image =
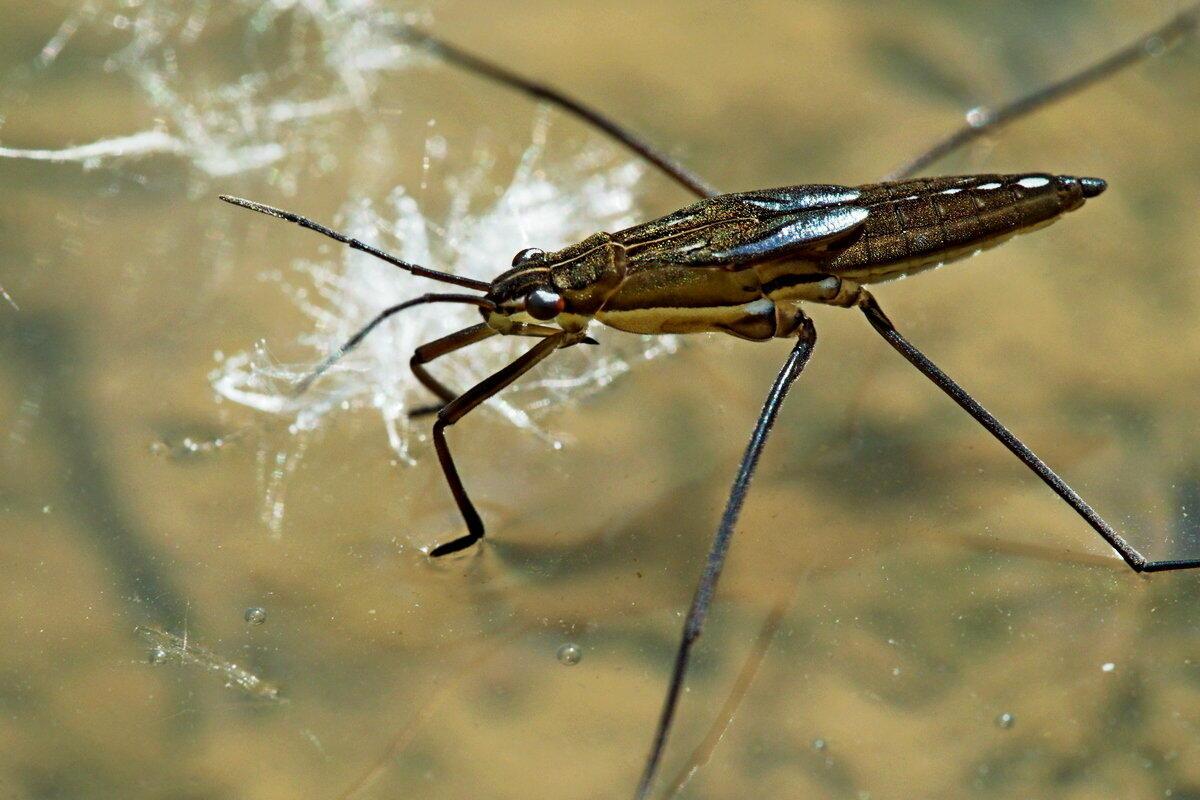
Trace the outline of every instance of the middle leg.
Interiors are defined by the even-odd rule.
[[[517,359],[450,402],[440,410],[432,431],[435,447],[446,481],[466,525],[467,533],[463,536],[435,547],[429,554],[435,558],[462,550],[480,540],[484,535],[484,525],[468,495],[456,468],[445,437],[445,429],[454,424],[473,409],[511,384],[559,348],[575,344],[583,338],[580,334],[562,331],[543,339]]]
[[[448,388],[429,373],[423,366],[436,359],[484,340],[498,333],[484,322],[417,347],[410,361],[410,367],[417,380],[439,398],[441,402],[417,407],[408,412],[409,418],[414,418],[434,414],[457,397],[459,393]],[[528,323],[514,323],[509,335],[546,338],[561,332],[558,328]],[[596,344],[596,340],[585,336],[580,343]]]
[[[653,742],[636,794],[637,800],[645,800],[650,791],[670,733],[689,665],[692,647],[702,633],[738,518],[758,462],[779,410],[791,386],[807,364],[816,341],[816,331],[811,319],[805,316],[800,320],[797,342],[779,373],[766,399],[741,461],[716,533],[713,539],[700,580],[685,622],[670,683]]]

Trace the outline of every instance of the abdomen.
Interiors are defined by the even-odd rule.
[[[1106,184],[1098,179],[1032,173],[1013,175],[982,175],[924,179],[862,186],[856,204],[870,210],[859,234],[818,269],[822,272],[869,284],[901,277],[976,253],[1020,233],[1043,227],[1102,192]]]

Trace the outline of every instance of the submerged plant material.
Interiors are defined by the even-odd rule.
[[[161,664],[174,662],[187,666],[197,666],[220,676],[227,688],[236,688],[254,698],[273,701],[284,701],[276,685],[261,678],[249,670],[224,658],[184,636],[180,636],[154,627],[138,626],[135,632],[152,647],[149,657],[150,664]]]
[[[5,146],[0,136],[0,157],[78,163],[90,169],[157,155],[181,157],[205,177],[228,177],[268,167],[291,171],[293,163],[319,148],[328,128],[318,123],[369,103],[381,76],[409,66],[415,54],[388,35],[389,25],[424,19],[416,11],[405,16],[380,10],[376,3],[317,0],[265,3],[249,0],[174,2],[167,0],[113,0],[84,3],[66,17],[35,59],[36,70],[49,70],[81,30],[111,39],[111,52],[104,58],[104,71],[124,77],[136,87],[155,116],[155,126],[81,143],[19,148]],[[200,84],[185,63],[203,40],[240,27],[245,33],[241,43],[255,69],[223,85]],[[277,63],[264,56],[281,32],[288,38],[286,62]]]

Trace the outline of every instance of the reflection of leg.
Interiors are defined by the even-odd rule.
[[[885,177],[884,181],[901,180],[917,174],[933,163],[975,139],[1080,91],[1110,76],[1147,58],[1186,35],[1193,33],[1200,17],[1200,4],[1195,4],[1159,28],[1143,36],[1104,58],[1054,83],[1041,87],[996,108],[980,108],[973,111],[963,126]]]
[[[1149,561],[1112,528],[1105,520],[1044,462],[972,397],[899,333],[871,295],[864,292],[860,307],[876,331],[894,348],[969,414],[1018,458],[1077,513],[1110,545],[1115,549],[1135,572],[1153,572],[1200,567],[1200,559],[1157,561]]]
[[[636,796],[643,800],[649,793],[666,744],[688,668],[692,646],[700,636],[750,482],[772,426],[790,387],[806,365],[816,341],[816,331],[811,320],[805,318],[798,332],[799,338],[770,390],[742,459],[717,531],[714,537],[699,584],[686,620],[666,698],[650,753],[648,757]]]
[[[560,347],[572,343],[578,335],[561,332],[541,341],[517,359],[450,402],[438,412],[438,418],[433,427],[433,438],[438,457],[448,485],[467,527],[466,535],[435,547],[431,552],[431,556],[437,557],[464,549],[484,537],[484,526],[465,489],[456,469],[445,438],[445,430],[482,403],[508,386]]]

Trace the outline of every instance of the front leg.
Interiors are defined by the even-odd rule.
[[[456,468],[445,437],[445,430],[482,403],[508,386],[560,347],[575,344],[583,338],[581,334],[561,331],[544,339],[518,358],[444,406],[438,413],[438,418],[433,427],[434,444],[447,483],[467,527],[466,535],[435,547],[429,554],[435,558],[468,548],[484,536],[484,525],[467,493]]]
[[[665,749],[688,671],[693,646],[704,630],[706,620],[742,507],[758,462],[776,418],[790,388],[806,366],[816,342],[816,328],[808,317],[801,315],[796,328],[797,341],[779,373],[765,401],[741,461],[716,533],[712,541],[690,609],[686,618],[669,685],[652,745],[635,796],[636,800],[647,800]]]
[[[423,366],[436,359],[491,337],[499,332],[484,323],[453,333],[417,348],[410,360],[410,367],[417,380],[439,398],[441,402],[414,408],[407,413],[410,418],[416,418],[436,413],[457,397],[458,393],[448,388],[429,373]],[[515,323],[509,335],[545,338],[561,332],[558,328],[528,323]],[[595,340],[585,336],[579,343],[596,344]]]
[[[444,405],[454,400],[457,394],[445,386],[427,371],[424,365],[438,358],[491,337],[498,332],[485,323],[480,323],[420,346],[414,352],[410,360],[410,369],[418,381],[431,392],[440,399],[440,403],[415,408],[407,413],[410,418],[422,416],[439,411]]]

